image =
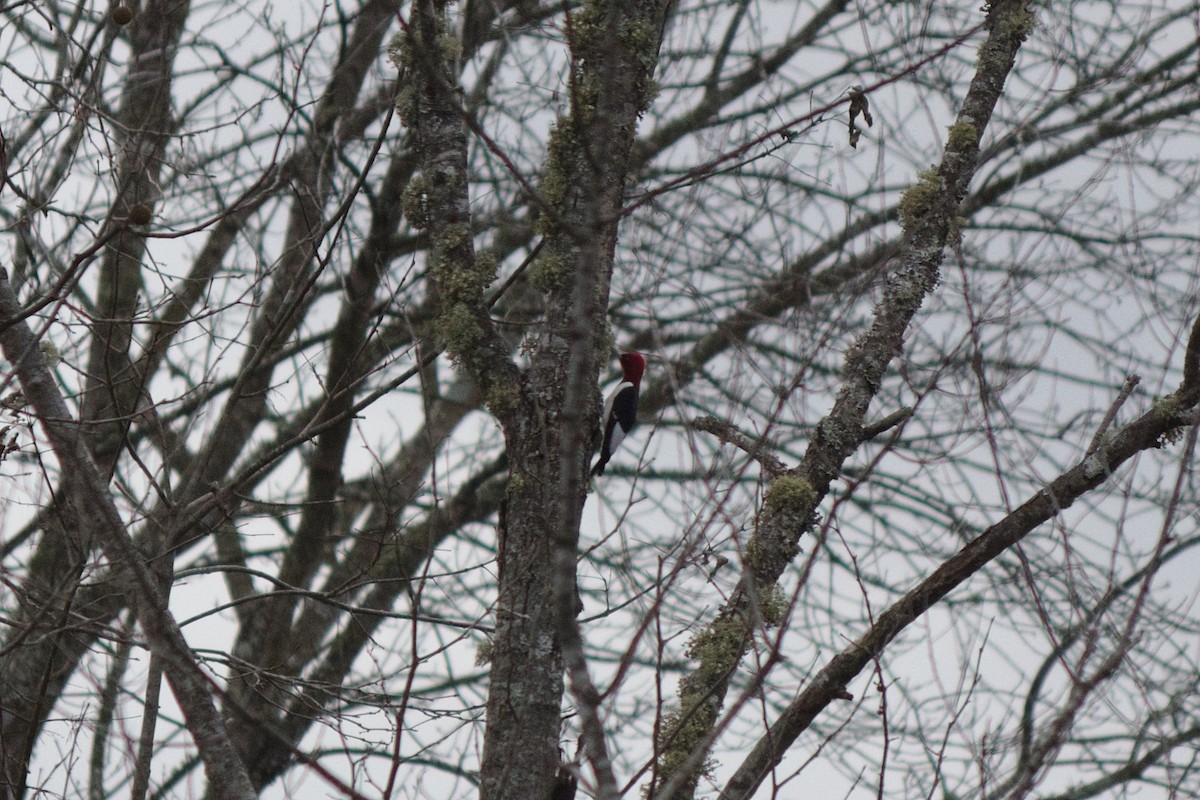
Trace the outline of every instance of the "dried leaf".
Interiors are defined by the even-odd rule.
[[[855,85],[849,91],[850,101],[850,119],[852,126],[857,116],[861,114],[863,119],[869,127],[873,125],[873,118],[869,109],[869,103],[866,96],[863,92],[862,87]]]

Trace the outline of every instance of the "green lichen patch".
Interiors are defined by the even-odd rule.
[[[948,126],[948,144],[950,148],[959,151],[969,150],[977,147],[979,134],[978,130],[974,124],[964,121],[960,121]]]
[[[470,352],[483,339],[484,333],[470,307],[462,303],[456,303],[448,306],[445,312],[438,317],[435,323],[435,329],[438,337],[450,354],[461,361],[464,355]]]
[[[386,48],[387,56],[393,65],[399,70],[404,69],[406,55],[404,51],[404,35],[401,33],[397,33],[390,38]]]
[[[679,772],[695,750],[701,746],[709,730],[709,724],[705,715],[695,713],[694,709],[677,709],[664,713],[659,730],[658,743],[658,771],[660,776],[672,776]],[[690,797],[701,776],[710,776],[717,764],[710,758],[706,758],[700,765],[685,781],[684,786],[677,794]]]
[[[488,388],[484,401],[489,410],[498,418],[503,419],[514,413],[520,404],[520,392],[517,386],[510,383],[497,381],[491,384]],[[515,480],[519,476],[513,476]]]
[[[562,254],[552,249],[547,249],[530,265],[529,272],[530,284],[539,291],[548,295],[565,287],[568,281],[568,264]]]
[[[989,22],[989,27],[993,27],[993,35],[989,36],[980,44],[976,58],[976,67],[986,72],[999,71],[1007,71],[1009,60],[1016,47],[1026,40],[1036,27],[1038,20],[1029,3],[1025,3],[1016,9],[1007,9],[1002,12],[988,12],[998,14],[998,22]]]
[[[437,38],[437,48],[442,58],[449,64],[457,63],[461,57],[461,43],[458,37],[451,32],[445,30],[443,22],[443,28],[440,34]]]
[[[1171,393],[1162,397],[1155,402],[1154,409],[1157,413],[1167,418],[1178,418],[1183,413],[1184,407],[1176,393]]]
[[[807,513],[816,503],[816,492],[808,481],[793,475],[782,475],[774,480],[768,488],[764,500],[765,504],[769,510],[775,513]]]
[[[559,119],[550,132],[548,141],[544,176],[538,188],[539,196],[547,208],[542,210],[536,224],[537,231],[544,236],[552,236],[558,231],[559,223],[568,204],[568,197],[576,174],[587,165],[581,163],[582,145],[574,129],[574,123],[569,119]]]
[[[46,363],[47,367],[53,369],[61,361],[61,352],[51,341],[43,339],[39,343],[39,348]]]
[[[771,627],[779,625],[786,618],[789,606],[788,598],[777,584],[773,583],[760,589],[758,595],[758,606],[764,625]]]
[[[687,656],[700,662],[697,671],[683,681],[684,695],[695,686],[694,680],[705,686],[714,678],[724,675],[736,664],[744,649],[747,635],[746,623],[740,617],[732,616],[722,619],[717,619],[707,628],[696,633],[689,642],[685,651]]]
[[[930,216],[939,206],[947,189],[943,185],[936,166],[918,173],[917,180],[902,196],[899,206],[900,223],[905,233],[909,233],[928,220]]]
[[[680,708],[664,715],[658,738],[659,755],[658,759],[659,773],[664,779],[674,776],[703,744],[720,710],[719,696],[711,690],[720,684],[736,666],[745,648],[748,632],[745,621],[737,615],[716,620],[707,628],[695,634],[684,652],[698,662],[697,669],[679,682]],[[713,761],[706,759],[684,779],[688,794],[702,776],[712,770]]]
[[[1006,38],[1020,42],[1024,42],[1037,26],[1037,17],[1029,4],[1025,4],[1019,9],[1005,16],[1001,33]]]
[[[429,202],[424,181],[421,175],[417,175],[410,180],[404,190],[401,199],[402,207],[405,217],[414,228],[425,230],[429,225]]]

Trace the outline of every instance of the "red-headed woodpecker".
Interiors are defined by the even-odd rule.
[[[629,433],[636,423],[639,388],[645,368],[645,358],[640,354],[631,352],[620,355],[623,377],[622,381],[608,397],[605,404],[601,430],[602,438],[598,459],[592,470],[592,475],[602,475],[608,462],[624,438]]]

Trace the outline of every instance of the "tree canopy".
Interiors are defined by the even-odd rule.
[[[1200,393],[1199,6],[1194,2],[954,3],[737,0],[432,1],[17,3],[0,5],[0,797],[556,797],[700,797],[1107,798],[1199,796],[1200,639],[1194,619],[1200,497],[1193,472]],[[615,349],[647,355],[637,426],[600,478],[590,478],[603,389],[618,377]]]

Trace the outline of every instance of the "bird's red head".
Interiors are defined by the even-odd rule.
[[[634,352],[622,353],[619,358],[623,373],[623,379],[637,386],[639,385],[645,369],[646,364],[645,359],[641,354]]]

